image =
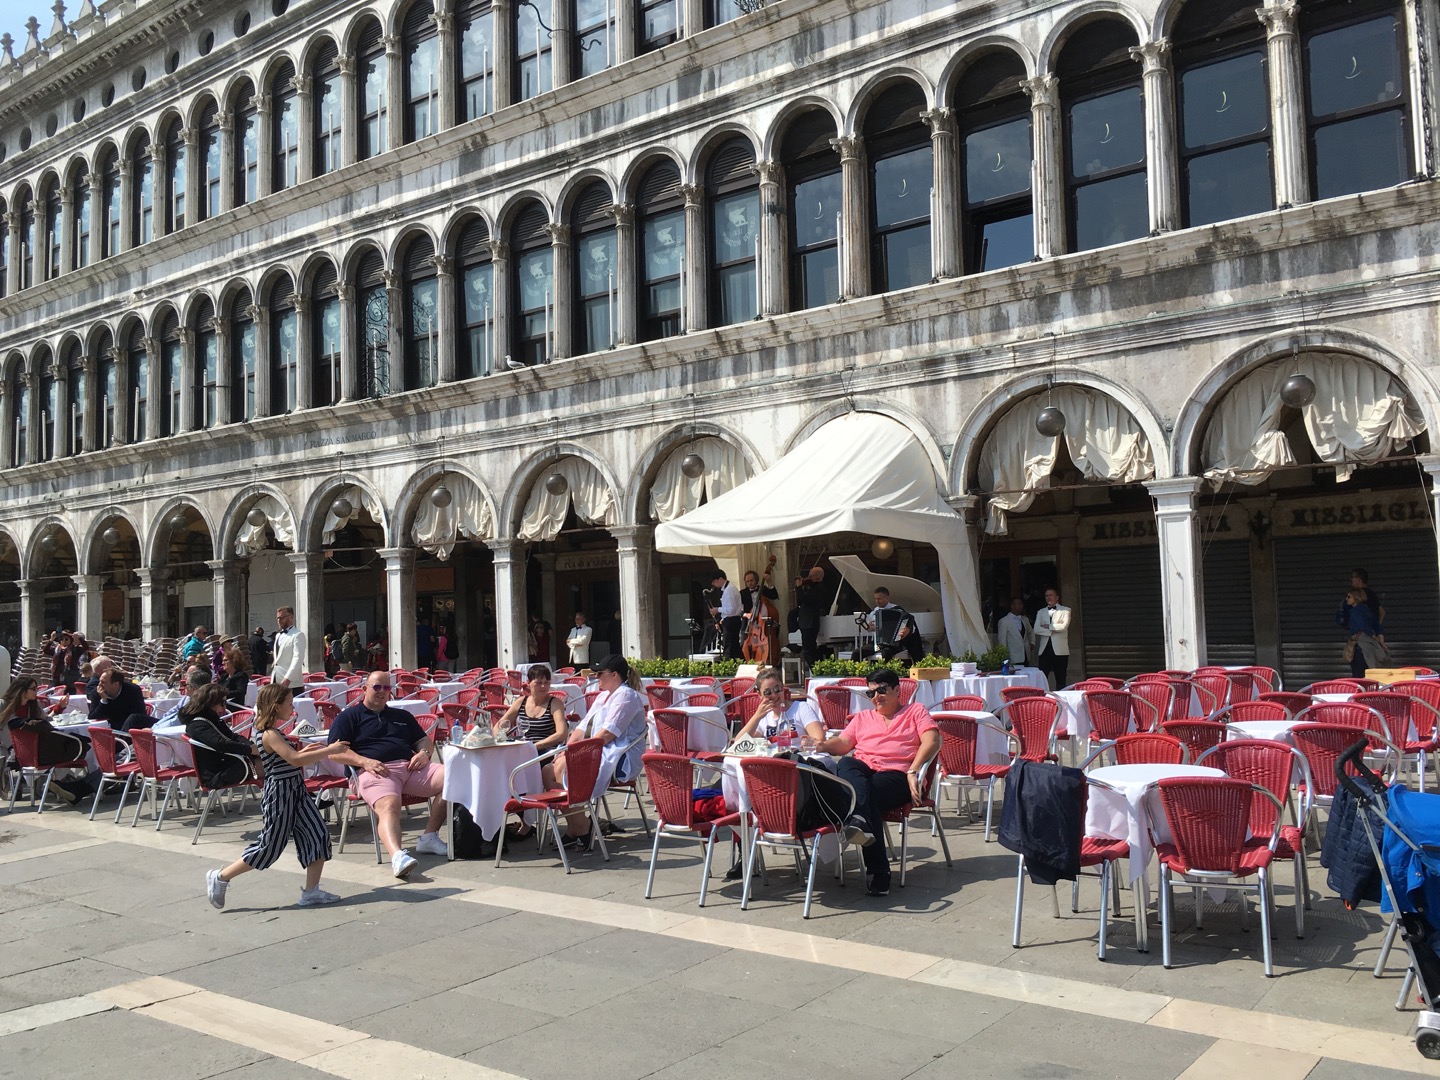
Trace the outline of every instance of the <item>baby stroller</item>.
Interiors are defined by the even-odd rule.
[[[1440,920],[1440,795],[1417,794],[1397,784],[1386,790],[1382,781],[1363,761],[1368,742],[1362,738],[1349,748],[1335,763],[1336,778],[1357,802],[1358,816],[1379,869],[1385,896],[1399,923],[1401,935],[1409,951],[1411,964],[1405,983],[1415,977],[1424,1006],[1417,1019],[1416,1047],[1425,1058],[1440,1059],[1440,1015],[1435,994],[1440,988],[1440,934],[1428,915],[1433,909]],[[1376,821],[1385,828],[1378,839]]]

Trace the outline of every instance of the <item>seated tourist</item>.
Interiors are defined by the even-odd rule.
[[[137,685],[130,681],[123,671],[111,664],[97,679],[95,696],[88,711],[88,719],[107,722],[114,730],[121,731],[152,727],[153,720],[147,713],[143,693]]]
[[[233,646],[225,650],[223,657],[223,682],[226,699],[236,707],[245,707],[250,674],[249,663],[244,651]]]
[[[185,723],[185,735],[198,745],[194,747],[194,761],[202,783],[209,788],[230,786],[242,782],[252,769],[259,776],[259,751],[255,744],[241,737],[220,717],[228,708],[225,692],[220,686],[213,683],[200,688],[180,706],[179,718]]]
[[[604,658],[596,667],[596,677],[601,692],[590,707],[584,720],[567,739],[570,744],[597,736],[604,743],[595,791],[597,798],[612,781],[626,782],[640,773],[647,726],[647,707],[645,698],[631,683],[632,673],[627,661],[619,655],[612,654]],[[567,815],[566,843],[587,852],[591,847],[590,827],[585,811]],[[556,774],[560,785],[564,784],[565,766],[563,753],[556,760]]]
[[[185,708],[188,700],[196,695],[196,693],[210,686],[213,680],[207,665],[193,666],[185,678],[184,685],[186,695],[156,720],[154,726],[164,727],[183,724],[180,711]]]
[[[402,846],[400,817],[403,795],[431,798],[428,822],[415,848],[418,852],[446,856],[447,849],[437,832],[446,819],[447,805],[440,796],[443,788],[444,766],[431,760],[433,742],[410,713],[389,704],[393,683],[388,670],[369,673],[362,701],[341,711],[329,728],[329,743],[346,742],[350,748],[330,759],[356,770],[355,789],[375,814],[380,839],[391,856],[392,871],[397,878],[406,879],[418,861]]]
[[[549,695],[552,679],[549,667],[544,664],[531,664],[526,673],[528,692],[515,700],[493,726],[496,735],[510,734],[534,744],[537,753],[542,755],[565,742],[570,732],[560,700]],[[548,760],[541,765],[545,789],[553,789],[556,785],[554,760]],[[522,837],[530,835],[528,827],[521,830]]]
[[[787,701],[781,673],[772,667],[760,668],[754,688],[760,696],[760,704],[739,732],[737,738],[754,735],[773,741],[778,734],[787,733],[795,740],[807,735],[819,741],[825,738],[824,724],[815,713],[800,702]]]
[[[11,732],[21,729],[27,729],[38,734],[37,763],[41,768],[83,759],[90,748],[88,737],[73,733],[54,731],[48,714],[38,700],[38,681],[25,675],[14,680],[0,701],[0,737],[8,754],[11,748]],[[99,773],[92,770],[84,780],[52,778],[50,788],[64,802],[72,803],[94,792],[94,779]]]
[[[884,814],[920,798],[919,773],[940,750],[940,732],[925,706],[915,703],[900,707],[898,674],[881,667],[868,674],[866,694],[876,706],[854,715],[842,733],[821,743],[819,749],[830,754],[843,755],[835,771],[856,790],[855,824],[870,835],[863,852],[870,896],[887,896],[891,877],[884,839]]]

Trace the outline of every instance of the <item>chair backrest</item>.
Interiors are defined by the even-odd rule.
[[[727,698],[734,698],[749,692],[755,684],[755,678],[748,676],[736,676],[722,684],[722,690]]]
[[[155,780],[158,770],[155,735],[148,729],[141,728],[130,730],[135,760],[138,764],[140,773],[147,778]]]
[[[1437,723],[1440,719],[1440,681],[1426,681],[1403,681],[1391,684],[1390,689],[1392,693],[1405,695],[1412,699],[1411,715],[1417,740],[1426,741],[1433,736]]]
[[[1345,751],[1356,742],[1360,734],[1353,726],[1343,724],[1300,722],[1289,730],[1296,747],[1308,762],[1315,796],[1334,796],[1338,784],[1334,771],[1336,762]]]
[[[1130,685],[1143,682],[1167,682],[1171,677],[1167,672],[1149,672],[1135,675],[1130,681]]]
[[[646,688],[646,694],[651,708],[658,709],[668,708],[675,703],[673,690],[667,686],[653,685]]]
[[[1197,763],[1222,769],[1229,776],[1259,786],[1271,792],[1282,805],[1288,803],[1291,779],[1296,751],[1285,743],[1270,740],[1236,739],[1221,744],[1206,752]],[[1272,832],[1277,812],[1276,806],[1267,799],[1256,797],[1251,799],[1250,830],[1252,837],[1267,836]]]
[[[482,709],[487,715],[490,726],[494,727],[508,711],[508,706],[504,705],[486,705]]]
[[[912,678],[906,677],[899,678],[899,695],[900,703],[902,707],[910,704],[913,699],[918,687],[918,681]]]
[[[314,702],[328,701],[330,698],[330,687],[307,686],[305,690],[305,696],[310,697]]]
[[[662,753],[674,755],[688,756],[688,714],[670,709],[655,709],[651,714],[655,723],[656,739]]]
[[[1191,700],[1194,695],[1194,690],[1188,678],[1171,678],[1168,683],[1173,695],[1169,715],[1169,719],[1182,719],[1190,715],[1191,709]]]
[[[1281,704],[1287,711],[1292,718],[1314,703],[1311,695],[1306,693],[1282,691],[1267,691],[1259,694],[1256,700]]]
[[[1157,785],[1172,840],[1183,861],[1190,869],[1234,873],[1239,870],[1248,834],[1254,788],[1248,781],[1229,777],[1174,777],[1160,780]]]
[[[1081,680],[1072,685],[1069,689],[1080,691],[1095,691],[1114,690],[1122,688],[1125,684],[1123,679],[1112,677],[1096,676]]]
[[[941,701],[941,711],[957,711],[966,712],[987,711],[984,699],[980,695],[966,694],[947,696]]]
[[[316,709],[322,730],[329,730],[341,711],[338,705],[329,701],[316,701]]]
[[[835,685],[846,687],[852,687],[865,688],[868,684],[868,680],[861,677],[841,677]]]
[[[742,725],[747,722],[761,703],[760,695],[752,691],[742,694],[727,701],[724,708],[727,723],[731,725]]]
[[[453,703],[472,708],[478,707],[482,693],[477,689],[468,687],[458,691],[453,699]]]
[[[471,724],[475,714],[475,710],[472,706],[455,702],[440,704],[440,711],[443,717],[450,722],[452,726],[457,722],[465,724]]]
[[[587,711],[594,706],[595,702],[603,691],[597,689],[584,692],[584,697]],[[496,702],[491,702],[491,704],[501,704]]]
[[[442,693],[440,689],[431,687],[427,688],[422,686],[413,691],[413,696],[424,701],[433,706],[437,703]]]
[[[696,692],[690,694],[687,700],[687,704],[691,706],[702,707],[718,707],[719,703],[719,694],[708,692]]]
[[[1174,718],[1171,713],[1175,692],[1169,680],[1149,680],[1140,682],[1132,682],[1128,688],[1131,699],[1131,716],[1136,732],[1142,732],[1157,729],[1160,723]],[[1188,713],[1188,686],[1186,692],[1186,708]]]
[[[1012,686],[1001,688],[1000,693],[1002,701],[1007,704],[1028,697],[1046,697],[1046,691],[1032,686]]]
[[[1157,764],[1176,765],[1185,763],[1188,759],[1187,750],[1181,739],[1169,734],[1153,732],[1123,734],[1114,740],[1113,747],[1117,764],[1123,765],[1138,764]]]
[[[39,732],[29,728],[20,728],[9,731],[17,760],[22,767],[33,769],[39,767],[38,762]]]
[[[942,737],[938,760],[942,776],[968,777],[974,774],[978,728],[978,721],[970,717],[949,715],[943,711],[935,714],[934,719]]]
[[[1225,677],[1231,684],[1228,702],[1232,704],[1252,700],[1255,693],[1255,678],[1249,672],[1241,670],[1233,670],[1225,672]]]
[[[1198,673],[1189,680],[1190,685],[1200,696],[1200,702],[1207,715],[1229,704],[1233,684],[1224,672],[1208,672]]]
[[[117,743],[115,732],[108,724],[89,725],[88,732],[97,764],[103,775],[114,775],[118,766]]]
[[[660,824],[690,827],[694,824],[693,779],[693,764],[690,758],[681,754],[651,751],[643,754],[641,760],[647,778],[649,790]]]
[[[1351,702],[1317,702],[1301,712],[1296,719],[1309,723],[1337,724],[1357,730],[1364,730],[1372,727],[1378,731],[1384,731],[1368,706]]]
[[[1280,690],[1281,682],[1278,672],[1273,668],[1264,666],[1251,666],[1238,669],[1252,676],[1254,683],[1254,689],[1257,694],[1275,692]]]
[[[761,833],[781,835],[793,835],[797,833],[796,810],[798,786],[798,770],[796,763],[783,759],[755,757],[740,759],[740,766],[744,776],[753,814]]]
[[[567,684],[581,687],[585,687],[588,683],[588,679],[582,676],[571,675],[564,678],[562,681]]]
[[[845,727],[850,712],[851,692],[849,688],[832,685],[824,685],[815,688],[814,692],[824,724],[828,729],[837,730]]]
[[[599,736],[569,744],[565,749],[566,769],[566,785],[570,802],[583,802],[589,800],[593,795],[599,772],[603,741]]]
[[[1375,691],[1358,693],[1352,699],[1350,703],[1372,709],[1379,714],[1385,724],[1382,731],[1397,747],[1403,747],[1410,739],[1413,703],[1407,695],[1388,692]]]
[[[1032,761],[1043,761],[1052,755],[1053,736],[1061,709],[1061,704],[1058,699],[1042,695],[1021,697],[1001,707],[1020,745],[1018,757]]]
[[[1354,679],[1331,679],[1316,681],[1305,688],[1305,692],[1312,694],[1353,694],[1370,688],[1365,685],[1366,680]]]
[[[481,687],[482,696],[487,704],[505,704],[508,684],[490,683]]]
[[[1217,713],[1213,719],[1223,723],[1239,723],[1261,721],[1284,721],[1290,719],[1290,714],[1283,704],[1271,701],[1251,700],[1231,704]]]
[[[655,687],[669,687],[671,683],[670,679],[666,677],[655,677],[650,680],[649,685]]]
[[[1126,733],[1130,727],[1132,707],[1131,695],[1123,690],[1107,689],[1084,690],[1084,699],[1091,721],[1093,736],[1103,741],[1115,740]]]
[[[717,683],[716,677],[712,676],[694,676],[689,680],[692,685],[701,685],[710,687],[714,687]]]
[[[365,693],[364,685],[355,685],[348,688],[345,693],[345,702],[347,707],[359,703],[363,700]]]
[[[560,676],[575,676],[576,668],[572,666],[564,666],[562,667],[558,667],[554,670],[554,674]]]
[[[1193,760],[1206,750],[1224,741],[1226,734],[1225,724],[1216,721],[1192,720],[1168,721],[1161,725],[1161,731],[1180,740],[1188,748],[1190,760]]]

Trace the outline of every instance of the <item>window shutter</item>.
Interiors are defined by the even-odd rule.
[[[712,157],[707,172],[708,186],[714,189],[729,184],[754,180],[754,151],[748,141],[743,139],[733,139],[721,146]]]

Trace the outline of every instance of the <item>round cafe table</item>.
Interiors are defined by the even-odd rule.
[[[511,796],[509,778],[513,769],[529,764],[515,778],[515,791],[520,794],[537,793],[543,789],[543,777],[534,745],[527,741],[516,741],[475,749],[466,749],[447,742],[440,747],[440,755],[445,770],[442,797],[446,802],[463,804],[487,841],[497,835],[504,821],[504,805]],[[451,818],[450,859],[454,858],[453,813]]]
[[[1048,692],[1048,682],[1045,674],[1038,669],[1023,667],[1011,675],[980,675],[956,677],[936,680],[919,680],[914,699],[932,709],[938,708],[945,697],[966,694],[980,696],[985,703],[986,709],[993,712],[1004,703],[999,691],[1012,686],[1029,686]]]
[[[1171,838],[1155,786],[1159,780],[1175,777],[1224,777],[1222,770],[1206,766],[1184,765],[1133,764],[1109,766],[1091,770],[1087,777],[1104,783],[1107,787],[1090,787],[1086,813],[1085,832],[1088,836],[1126,840],[1130,846],[1129,868],[1130,880],[1134,881],[1143,875],[1152,857],[1151,834],[1160,842],[1168,842]]]

